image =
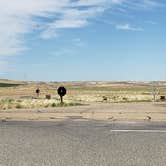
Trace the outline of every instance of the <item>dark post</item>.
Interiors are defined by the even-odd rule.
[[[41,89],[37,88],[36,91],[37,98],[39,98],[40,90]]]
[[[62,87],[62,86],[58,88],[57,91],[60,97],[61,104],[63,104],[63,96],[65,96],[67,91],[65,88],[66,87]]]
[[[62,105],[63,103],[63,96],[60,96],[60,99]]]

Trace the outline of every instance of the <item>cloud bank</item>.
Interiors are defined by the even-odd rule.
[[[59,0],[11,0],[0,0],[0,46],[0,56],[6,56],[19,54],[21,52],[26,49],[25,43],[25,35],[26,35],[34,31],[38,31],[42,39],[48,39],[56,36],[59,29],[79,28],[84,27],[91,23],[94,18],[103,13],[107,11],[111,7],[121,6],[124,8],[134,8],[135,6],[140,7],[151,7],[158,6],[157,0],[133,0],[131,3],[131,0]],[[132,29],[127,23],[125,26],[119,26],[120,29]]]
[[[130,25],[131,24],[120,24],[122,25],[117,25],[116,28],[121,30],[134,31],[143,31],[143,28],[139,27],[135,27]]]

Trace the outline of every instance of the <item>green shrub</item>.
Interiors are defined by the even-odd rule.
[[[58,105],[56,103],[52,103],[51,105],[52,107],[56,107]]]
[[[16,106],[17,109],[20,109],[24,107],[22,105],[18,103]]]

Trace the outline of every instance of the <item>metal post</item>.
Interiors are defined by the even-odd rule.
[[[60,96],[60,99],[62,105],[63,103],[63,96]]]
[[[156,101],[157,89],[157,82],[153,81],[152,85],[152,89],[153,101],[154,103]]]

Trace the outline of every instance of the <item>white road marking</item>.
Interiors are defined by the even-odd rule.
[[[125,133],[129,132],[142,133],[166,133],[166,130],[110,130],[110,132],[121,132]]]

